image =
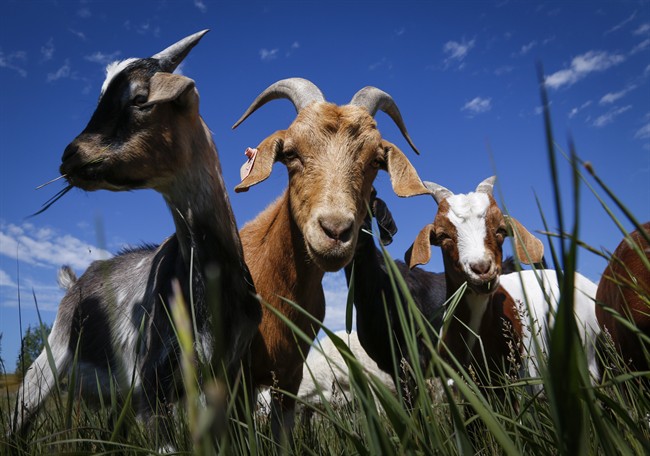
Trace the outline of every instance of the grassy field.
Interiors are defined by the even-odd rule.
[[[276,454],[339,455],[446,454],[517,455],[650,454],[650,372],[627,372],[624,361],[616,356],[610,341],[603,340],[604,377],[594,386],[589,378],[573,315],[573,293],[562,294],[551,335],[549,355],[539,377],[510,379],[503,394],[477,388],[471,373],[441,361],[431,342],[432,362],[427,373],[413,367],[414,389],[395,396],[374,378],[368,377],[340,340],[340,350],[349,368],[354,397],[347,405],[335,407],[327,404],[309,419],[298,417],[292,440],[276,443],[272,439],[267,416],[255,415],[241,422],[231,419],[220,437],[216,437],[210,424],[217,409],[200,405],[195,370],[187,363],[183,372],[188,398],[176,408],[170,446],[175,454],[272,455]],[[62,392],[49,399],[45,409],[33,420],[30,433],[16,440],[0,433],[0,454],[38,455],[45,454],[145,454],[158,451],[162,445],[155,430],[147,429],[130,415],[129,408],[120,406],[114,395],[98,407],[88,405],[82,400]],[[557,212],[564,234],[554,239],[554,268],[564,270],[563,280],[568,280],[575,268],[579,249],[591,247],[580,244],[577,212],[568,218],[558,206]],[[573,171],[575,187],[562,195],[554,178],[558,203],[568,194],[574,199],[575,207],[579,206],[579,188],[589,188],[593,196],[602,200],[605,212],[612,213],[604,199],[613,201],[612,206],[623,207],[596,176],[583,177],[581,164],[572,149],[567,160]],[[0,429],[8,430],[16,398],[16,377],[7,376],[0,384]],[[415,350],[415,336],[424,324],[411,300],[407,298],[408,313],[402,322],[409,339],[408,350]],[[549,160],[556,176],[558,151],[553,139],[546,109],[546,119]],[[432,392],[429,378],[454,379],[456,387],[452,389],[441,381],[442,391]],[[534,394],[530,384],[542,384],[544,394]],[[394,287],[406,288],[399,276],[393,275]],[[394,264],[388,259],[389,269],[394,270]],[[183,355],[191,358],[193,353],[185,351]],[[639,224],[630,213],[630,221]],[[647,336],[639,334],[647,344]]]

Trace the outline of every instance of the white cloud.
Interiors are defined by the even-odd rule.
[[[57,268],[66,263],[75,269],[83,270],[94,260],[111,257],[110,253],[87,243],[70,235],[61,234],[50,228],[39,228],[29,223],[19,225],[0,223],[0,254],[33,265],[41,267],[53,267]]]
[[[15,288],[17,285],[5,271],[0,269],[0,287],[10,287]]]
[[[84,33],[82,32],[71,29],[68,29],[68,31],[79,38],[84,41],[86,40],[86,37]]]
[[[207,6],[203,0],[194,0],[194,6],[198,9],[203,13],[205,13],[207,10]]]
[[[56,72],[48,73],[46,79],[48,83],[61,79],[68,78],[72,77],[71,67],[67,58],[63,65]]]
[[[604,105],[613,103],[622,98],[628,93],[633,90],[636,89],[636,85],[631,85],[618,92],[610,92],[605,95],[600,99],[599,104]]]
[[[101,64],[103,67],[114,61],[118,59],[117,58],[121,53],[119,50],[109,54],[105,54],[97,50],[95,53],[85,56],[84,59],[91,62]]]
[[[603,51],[590,51],[586,53],[573,58],[570,68],[558,71],[546,77],[545,81],[547,86],[553,89],[557,89],[565,85],[569,86],[584,78],[591,73],[603,71],[624,61],[625,57],[619,54],[613,54]]]
[[[373,71],[377,69],[382,67],[386,67],[389,70],[393,68],[393,64],[386,57],[382,57],[380,60],[370,65],[369,66],[369,70]]]
[[[259,51],[260,57],[262,61],[270,61],[275,59],[279,56],[278,55],[279,50],[276,48],[269,50],[265,48],[264,48]]]
[[[27,71],[23,67],[19,65],[17,61],[26,62],[26,53],[23,51],[17,51],[7,55],[0,49],[0,68],[4,68],[15,71],[22,77],[27,77]]]
[[[605,35],[612,33],[622,28],[630,22],[636,17],[637,11],[634,11],[630,16],[618,24],[617,24],[605,32]]]
[[[648,38],[636,45],[629,53],[629,55],[633,55],[639,52],[641,52],[649,48],[650,46],[650,38]]]
[[[476,97],[465,104],[461,109],[461,111],[467,111],[471,114],[474,115],[482,113],[489,111],[492,107],[491,102],[491,98],[486,98]]]
[[[605,126],[613,122],[615,118],[632,108],[633,106],[630,105],[610,110],[609,112],[598,117],[593,121],[593,126],[600,128]]]
[[[650,23],[645,23],[641,25],[633,32],[633,34],[638,35],[642,35],[650,33]]]
[[[294,41],[291,45],[289,49],[285,54],[286,57],[290,57],[293,53],[295,51],[299,49],[300,48],[300,44],[298,41]]]
[[[468,42],[467,43],[464,39],[462,43],[454,41],[449,41],[443,45],[443,51],[447,56],[444,61],[446,67],[447,67],[454,63],[458,64],[461,69],[464,65],[463,61],[466,57],[471,49],[475,46],[475,38]]]
[[[523,45],[520,50],[516,53],[512,54],[515,56],[523,56],[527,54],[538,44],[536,40],[533,40],[527,44]]]
[[[340,330],[345,328],[345,320],[348,290],[344,272],[340,271],[335,273],[326,273],[322,281],[326,304],[326,315],[324,323],[327,328],[335,331]],[[353,320],[353,327],[355,326]]]
[[[578,113],[586,108],[592,104],[592,103],[591,99],[580,106],[581,107],[575,107],[569,112],[568,117],[571,118],[575,117]]]
[[[22,308],[34,308],[37,303],[40,311],[56,311],[59,303],[64,293],[56,284],[56,275],[54,272],[50,282],[46,284],[41,283],[29,278],[21,277],[20,290],[20,303]],[[0,290],[0,301],[3,307],[18,307],[18,286],[15,284]]]
[[[650,139],[650,122],[648,122],[637,131],[634,136],[637,139]]]
[[[53,38],[50,38],[47,43],[43,46],[41,48],[41,53],[43,60],[44,61],[48,61],[52,59],[55,51],[55,48],[53,42]]]

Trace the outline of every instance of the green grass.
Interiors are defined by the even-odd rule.
[[[546,95],[542,89],[549,159],[554,185],[556,207],[552,208],[559,222],[560,233],[554,236],[552,256],[563,290],[550,340],[549,356],[539,378],[509,379],[506,396],[476,386],[472,372],[464,372],[458,363],[447,364],[439,358],[434,341],[428,341],[433,358],[429,370],[424,372],[417,366],[410,366],[411,387],[400,385],[401,395],[395,396],[377,379],[368,377],[342,340],[325,328],[326,333],[333,339],[350,370],[353,400],[345,406],[326,405],[313,411],[311,419],[297,418],[292,443],[277,444],[272,439],[268,417],[255,415],[241,421],[225,417],[224,410],[233,411],[233,404],[228,402],[224,384],[213,380],[206,381],[207,407],[199,399],[198,375],[191,337],[192,315],[181,301],[171,309],[182,352],[182,381],[189,397],[176,406],[171,440],[178,454],[341,455],[444,454],[520,455],[650,454],[650,374],[629,372],[609,341],[604,337],[602,355],[606,367],[600,384],[591,385],[573,314],[573,275],[581,252],[599,252],[580,241],[580,223],[578,210],[584,189],[601,203],[604,213],[621,229],[630,219],[635,226],[639,224],[592,168],[584,175],[574,147],[570,145],[567,160],[558,159],[559,147],[554,143]],[[143,427],[117,397],[116,390],[97,407],[59,388],[34,420],[32,429],[23,441],[10,439],[0,432],[0,454],[38,455],[46,454],[148,454],[160,448],[155,433]],[[399,316],[407,338],[407,350],[414,353],[416,336],[427,326],[407,292],[406,310]],[[0,383],[0,429],[8,430],[16,397],[16,379],[7,376]],[[384,251],[394,291],[407,287],[389,256]],[[571,167],[573,178],[570,190],[560,190],[558,175],[561,166]],[[531,383],[544,385],[545,395],[534,395],[528,387]],[[450,389],[444,381],[430,380],[434,376],[453,379],[458,388]],[[571,202],[576,211],[569,217],[564,213],[562,205]],[[294,329],[296,338],[308,338],[289,321],[285,322]],[[616,220],[615,210],[621,211],[627,220]],[[405,368],[395,359],[395,370]],[[540,209],[545,221],[545,208]]]

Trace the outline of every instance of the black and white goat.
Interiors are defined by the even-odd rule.
[[[56,377],[68,373],[78,349],[77,377],[84,394],[98,393],[98,380],[105,391],[112,381],[124,395],[133,387],[133,405],[139,417],[147,422],[155,418],[157,408],[175,400],[182,385],[175,384],[179,365],[179,346],[170,317],[170,304],[175,299],[172,283],[179,283],[186,306],[193,302],[196,347],[199,361],[232,380],[238,375],[241,361],[247,357],[250,343],[261,317],[260,305],[247,267],[244,262],[242,247],[222,176],[216,149],[210,132],[199,113],[199,98],[193,79],[172,73],[208,30],[189,36],[150,58],[130,59],[109,65],[98,105],[85,130],[68,145],[62,157],[61,172],[71,185],[89,191],[104,189],[116,191],[150,188],[162,194],[172,214],[177,232],[158,246],[127,250],[108,260],[95,261],[70,288],[62,300],[48,341],[55,365],[53,373],[44,350],[28,371],[20,391],[14,429],[23,431],[55,385]]]

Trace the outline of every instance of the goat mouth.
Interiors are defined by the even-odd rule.
[[[495,292],[499,285],[499,275],[495,275],[495,276],[491,278],[486,280],[480,279],[467,278],[467,283],[469,288],[476,294],[491,294]]]
[[[310,257],[318,266],[318,267],[327,272],[334,272],[339,270],[346,266],[351,260],[353,255],[354,249],[347,243],[344,244],[340,242],[335,243],[326,250],[316,248],[308,242],[306,242],[307,251]]]

